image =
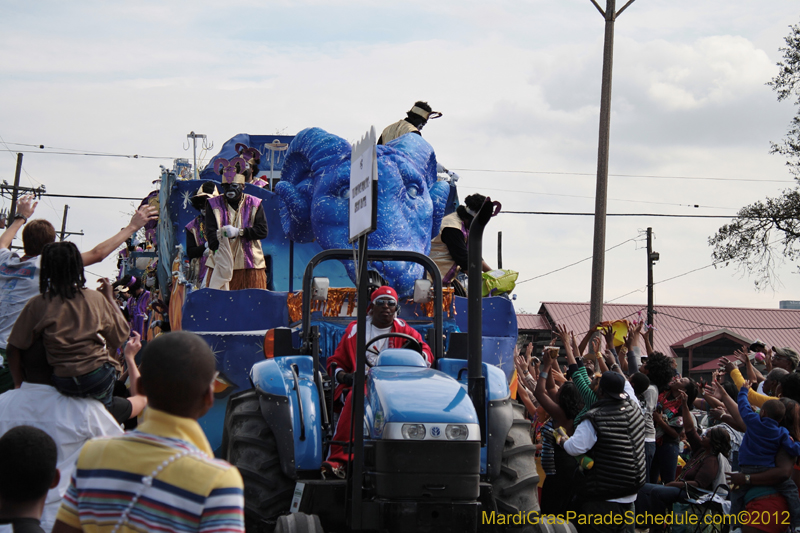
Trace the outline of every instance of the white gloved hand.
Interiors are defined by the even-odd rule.
[[[456,182],[458,181],[460,177],[456,173],[451,171],[447,171],[447,172],[450,177],[451,182],[455,183]]]
[[[241,231],[240,229],[231,225],[227,225],[222,228],[224,236],[230,238],[234,238],[238,237]]]
[[[203,257],[206,258],[211,254],[211,250],[208,248],[206,248],[203,253]]]

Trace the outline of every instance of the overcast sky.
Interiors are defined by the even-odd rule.
[[[445,166],[458,170],[461,196],[480,191],[501,202],[506,211],[593,212],[604,21],[589,0],[386,2],[351,1],[31,2],[2,0],[0,6],[4,26],[0,41],[0,136],[6,144],[0,154],[0,179],[12,182],[18,143],[112,153],[164,156],[164,160],[24,154],[23,186],[45,185],[50,193],[144,197],[170,158],[192,156],[183,149],[188,131],[204,132],[217,148],[236,133],[291,135],[315,125],[354,142],[373,124],[379,130],[402,117],[416,99],[426,100],[445,116],[427,125],[424,134]],[[794,185],[781,157],[769,154],[769,142],[781,140],[796,109],[790,102],[778,103],[766,82],[774,75],[789,24],[800,22],[798,5],[784,0],[635,1],[616,23],[608,212],[731,215],[740,207]],[[752,280],[729,268],[709,268],[665,281],[713,262],[707,240],[727,219],[609,217],[606,248],[629,241],[606,254],[605,301],[646,304],[646,263],[643,231],[652,226],[660,259],[655,268],[656,304],[777,308],[779,300],[800,300],[797,264],[779,267],[780,283],[774,291],[755,292]],[[494,219],[486,230],[485,259],[495,267],[497,231],[503,231],[503,266],[519,271],[521,282],[592,256],[593,217],[504,214]],[[542,301],[589,301],[591,260],[518,285],[517,308],[536,313]],[[68,230],[86,233],[73,239],[85,251],[126,225],[133,202],[70,199]],[[48,197],[36,211],[60,228],[64,200]],[[113,260],[88,269],[94,274],[114,275]]]

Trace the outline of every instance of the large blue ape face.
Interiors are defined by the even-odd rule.
[[[275,188],[282,201],[281,216],[284,231],[296,242],[309,242],[316,239],[323,249],[348,248],[348,211],[351,147],[345,140],[317,128],[302,130],[290,144],[282,172],[282,180]],[[430,241],[438,232],[450,187],[448,182],[437,182],[435,155],[431,146],[419,135],[408,134],[377,148],[378,168],[378,229],[369,236],[369,248],[374,249],[416,251],[427,255],[430,250]],[[370,264],[401,294],[410,294],[415,280],[423,276],[423,267],[414,263],[393,262],[384,264],[379,262]],[[345,266],[351,278],[355,280],[353,261],[346,261]]]

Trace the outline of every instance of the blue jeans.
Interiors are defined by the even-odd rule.
[[[672,510],[672,504],[682,500],[686,496],[681,487],[670,487],[647,483],[639,490],[635,503],[636,515],[643,515],[648,512],[651,515],[661,515],[662,517],[668,512]],[[648,520],[646,525],[650,526],[654,525],[653,520]]]
[[[654,455],[651,470],[649,482],[655,484],[659,483],[659,476],[662,484],[666,484],[675,480],[675,476],[677,465],[677,459],[679,451],[679,447],[678,442],[664,442],[659,446],[657,446]]]
[[[646,471],[646,482],[649,483],[651,478],[651,470],[653,459],[655,454],[656,446],[656,442],[644,442],[645,451]]]
[[[107,362],[97,369],[93,371],[83,375],[75,377],[58,377],[53,375],[51,379],[55,388],[64,395],[96,399],[102,403],[109,409],[112,403],[113,391],[116,378],[116,369],[112,364]]]

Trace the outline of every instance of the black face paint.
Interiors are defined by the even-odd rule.
[[[193,198],[191,199],[191,203],[194,208],[202,213],[205,211],[206,204],[207,200],[205,197],[201,197],[197,198]]]
[[[238,183],[231,183],[225,184],[223,186],[225,193],[226,198],[229,204],[233,205],[238,203],[241,198],[242,192],[242,185]]]

